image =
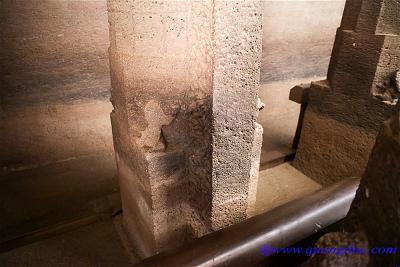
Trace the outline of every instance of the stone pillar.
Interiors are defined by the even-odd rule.
[[[261,49],[261,3],[257,0],[246,1],[218,0],[163,0],[159,1],[137,0],[108,0],[108,7],[110,30],[110,62],[112,82],[112,101],[114,108],[111,117],[123,208],[124,226],[138,253],[143,257],[148,256],[244,219],[249,204],[254,198],[250,192],[254,192],[255,171],[258,167],[256,154],[260,132],[256,122],[258,111],[257,102]]]
[[[366,169],[348,215],[348,230],[357,231],[362,231],[368,239],[369,247],[380,247],[399,248],[400,244],[400,231],[399,227],[400,221],[400,204],[399,200],[400,192],[400,100],[391,120],[385,123],[378,136]],[[398,266],[400,263],[400,255],[397,253],[389,254],[383,255],[371,255],[371,261],[369,266]]]
[[[255,122],[258,115],[258,92],[260,73],[260,61],[262,32],[261,23],[262,9],[260,1],[214,1],[214,34],[213,91],[213,105],[212,110],[213,114],[212,177],[212,223],[213,229],[219,229],[231,224],[236,223],[246,218],[249,186],[253,188],[258,177],[259,158],[261,151],[262,127]],[[253,184],[249,183],[251,175]],[[255,169],[257,177],[253,177]],[[253,151],[258,149],[253,157]],[[240,20],[237,16],[243,16]]]
[[[353,252],[339,255],[314,255],[305,266],[309,267],[320,266],[328,267],[349,266],[370,267],[381,266],[398,266],[400,262],[400,257],[397,251],[400,244],[400,230],[398,226],[400,222],[400,205],[399,200],[400,188],[400,100],[393,115],[392,119],[384,123],[383,127],[378,135],[365,171],[348,215],[343,224],[343,232],[329,233],[321,237],[316,244],[316,247],[323,248],[335,247],[346,248],[353,248]]]
[[[370,153],[381,124],[389,117],[400,94],[400,90],[396,85],[395,78],[400,65],[400,18],[399,14],[400,6],[399,1],[391,0],[370,1],[366,0],[347,0],[341,25],[337,32],[336,39],[332,54],[327,80],[312,83],[309,94],[308,105],[305,115],[298,151],[294,162],[294,166],[310,177],[325,185],[346,177],[356,176],[360,177],[365,169]]]

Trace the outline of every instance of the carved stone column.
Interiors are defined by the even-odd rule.
[[[395,0],[382,0],[378,1],[360,0],[347,0],[341,25],[337,32],[336,39],[332,54],[327,80],[312,83],[309,94],[308,105],[305,115],[298,151],[294,162],[294,166],[310,177],[324,184],[328,184],[342,178],[354,176],[361,176],[364,171],[373,145],[381,124],[389,117],[400,94],[400,88],[396,85],[395,78],[400,67],[400,2]]]
[[[400,257],[397,251],[400,244],[400,231],[398,226],[400,222],[400,205],[399,201],[400,189],[400,101],[390,121],[385,122],[378,135],[364,174],[352,205],[343,225],[343,232],[329,233],[321,237],[315,247],[324,248],[334,247],[341,248],[353,248],[353,252],[340,255],[314,255],[305,266],[309,267],[320,266],[326,267],[355,266],[363,267],[370,266],[396,266],[400,264]]]
[[[141,257],[148,256],[244,219],[250,202],[254,201],[254,184],[257,180],[260,143],[262,130],[256,123],[258,112],[257,102],[261,51],[261,1],[190,0],[186,1],[108,0],[110,31],[110,61],[112,81],[112,101],[114,109],[111,115],[114,140],[123,207],[124,226]]]

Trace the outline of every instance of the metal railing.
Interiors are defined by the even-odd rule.
[[[199,266],[203,267],[218,266],[253,266],[266,258],[260,252],[260,248],[267,243],[271,247],[286,247],[310,236],[324,228],[344,218],[348,212],[359,184],[359,178],[347,179],[302,198],[290,202],[267,212],[248,219],[240,223],[202,237],[173,251],[165,252],[145,259],[134,267],[188,267]]]

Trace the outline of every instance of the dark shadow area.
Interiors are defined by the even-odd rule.
[[[110,84],[107,49],[109,45],[106,1],[58,1],[44,0],[32,1],[26,0],[20,1],[7,0],[1,1],[0,18],[1,33],[0,58],[1,63],[0,76],[0,130],[0,243],[22,237],[26,234],[74,218],[108,212],[119,209],[118,187],[109,114],[112,108],[109,98]]]

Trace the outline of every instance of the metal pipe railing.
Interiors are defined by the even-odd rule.
[[[358,178],[347,179],[302,198],[290,202],[267,212],[248,219],[240,223],[202,237],[173,251],[164,252],[146,259],[145,259],[134,267],[187,267],[200,266],[204,267],[215,266],[252,266],[265,258],[259,251],[262,246],[267,244],[271,247],[282,247],[289,246],[344,218],[347,214],[359,184]]]

